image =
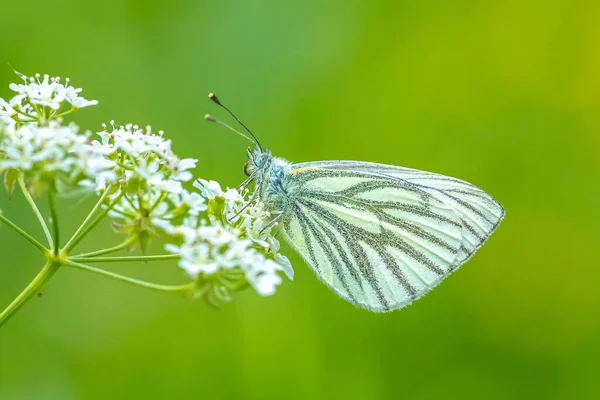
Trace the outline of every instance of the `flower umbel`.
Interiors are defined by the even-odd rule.
[[[24,96],[28,103],[30,103],[34,109],[38,106],[45,107],[49,107],[53,110],[58,111],[65,103],[70,105],[75,108],[82,108],[99,104],[96,100],[89,101],[79,96],[82,90],[81,88],[75,88],[69,85],[71,79],[65,78],[65,84],[61,83],[61,77],[51,77],[45,73],[42,78],[39,73],[32,77],[28,77],[22,74],[18,74],[24,82],[21,84],[12,83],[8,87],[18,94]]]
[[[190,158],[181,158],[172,150],[173,144],[160,130],[157,134],[149,127],[142,128],[132,124],[117,126],[112,122],[95,135],[81,130],[74,123],[64,124],[63,118],[76,110],[97,104],[96,100],[87,100],[80,96],[81,89],[71,86],[69,80],[37,74],[33,78],[18,74],[22,81],[8,86],[17,94],[9,100],[0,99],[0,168],[9,197],[19,187],[46,236],[47,244],[43,244],[0,212],[0,221],[22,236],[43,253],[47,261],[37,277],[0,315],[0,327],[62,267],[72,267],[159,291],[183,293],[193,297],[200,297],[212,304],[231,299],[233,292],[249,286],[262,296],[271,295],[282,281],[281,274],[293,279],[293,271],[289,260],[279,253],[280,245],[276,237],[277,227],[267,206],[261,203],[249,204],[248,190],[222,189],[220,183],[199,179],[193,183],[195,190],[189,191],[186,187],[193,178],[192,170],[198,161]],[[187,282],[179,285],[164,285],[143,281],[91,266],[96,263],[167,260],[177,261]],[[94,207],[65,244],[61,240],[59,216],[66,213],[57,212],[55,198],[61,196],[71,201],[85,194],[94,194],[99,197]],[[121,242],[110,247],[78,254],[73,250],[106,216],[111,219],[114,230],[126,236]],[[45,217],[36,204],[44,194],[47,199],[51,218]],[[152,238],[164,243],[165,254],[152,254]],[[125,250],[131,251],[141,249],[141,255],[105,256]]]
[[[85,186],[86,179],[109,179],[113,181],[116,177],[111,167],[113,162],[105,157],[89,144],[89,138],[87,134],[79,134],[77,125],[71,124],[64,126],[55,121],[51,121],[48,125],[42,126],[35,124],[23,124],[18,128],[14,125],[5,127],[0,145],[2,152],[0,156],[0,173],[12,169],[19,171],[28,183],[32,193],[38,195],[44,192],[50,187],[54,187],[60,193],[75,189],[79,184]]]
[[[215,181],[197,180],[194,184],[208,200],[207,219],[188,217],[178,225],[165,224],[161,226],[166,233],[174,238],[174,243],[169,243],[165,247],[167,251],[180,256],[179,266],[190,276],[196,279],[197,294],[205,296],[211,302],[230,299],[229,292],[249,284],[261,295],[274,294],[276,285],[282,283],[278,272],[283,272],[289,279],[293,279],[293,270],[288,258],[278,253],[280,246],[279,242],[271,232],[275,227],[263,228],[271,217],[261,203],[243,208],[247,201],[243,194],[234,189],[222,190],[220,185]]]

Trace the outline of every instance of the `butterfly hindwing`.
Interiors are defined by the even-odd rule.
[[[459,202],[448,201],[433,188],[392,175],[403,170],[388,172],[375,169],[378,164],[333,161],[294,165],[284,179],[291,201],[283,222],[283,231],[289,243],[297,250],[316,273],[319,278],[344,298],[359,306],[375,311],[386,311],[401,308],[428,292],[453,270],[463,263],[480,243],[464,236],[467,229],[463,220],[476,213],[469,206],[479,209],[481,205],[470,198],[475,196],[479,202],[492,208],[480,212],[493,220],[493,208],[474,186],[468,194],[459,193]],[[477,220],[477,239],[489,236],[493,229]],[[397,167],[383,166],[392,170]]]

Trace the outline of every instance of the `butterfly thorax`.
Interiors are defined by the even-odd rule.
[[[291,171],[291,164],[285,159],[278,157],[273,157],[270,152],[257,149],[253,153],[249,153],[250,158],[244,169],[249,176],[253,176],[256,181],[256,191],[258,196],[258,200],[262,202],[269,208],[280,210],[286,209],[289,202],[288,193],[285,177]]]

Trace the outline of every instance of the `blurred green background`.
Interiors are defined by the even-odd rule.
[[[414,167],[463,178],[487,190],[505,206],[508,215],[498,231],[468,264],[428,296],[403,311],[380,315],[353,308],[324,287],[295,254],[296,280],[283,283],[274,297],[262,298],[248,290],[219,310],[183,298],[148,291],[74,270],[62,270],[45,288],[42,298],[35,298],[0,331],[0,399],[257,399],[600,398],[600,298],[598,294],[600,234],[600,37],[599,1],[539,0],[447,1],[235,1],[116,1],[34,0],[24,3],[3,1],[0,28],[0,97],[11,97],[8,84],[16,79],[7,62],[26,75],[38,72],[70,77],[88,99],[99,99],[100,105],[80,112],[73,119],[87,130],[113,119],[164,129],[180,155],[200,159],[196,175],[234,186],[242,180],[246,141],[202,120],[206,111],[227,118],[205,95],[212,90],[240,116],[275,154],[293,160],[356,159]],[[0,227],[0,307],[9,303],[41,267],[41,258],[7,227]],[[115,270],[151,280],[177,283],[183,277],[173,263],[117,266]],[[8,216],[36,233],[41,233],[19,194],[10,202],[0,194],[0,206]],[[72,233],[95,199],[76,205],[62,202],[63,230]],[[106,222],[81,247],[90,250],[119,242]]]

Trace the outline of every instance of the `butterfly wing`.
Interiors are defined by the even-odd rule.
[[[463,228],[460,254],[453,269],[457,268],[471,257],[483,244],[495,230],[503,218],[505,213],[504,209],[494,198],[484,191],[469,183],[459,179],[438,174],[409,168],[392,166],[383,164],[355,161],[325,161],[310,163],[298,164],[293,167],[297,169],[306,168],[330,168],[341,171],[355,171],[383,175],[409,182],[425,191],[444,203],[452,207],[459,215]]]
[[[319,277],[340,296],[357,305],[375,311],[386,311],[402,308],[429,291],[469,258],[492,233],[504,215],[503,209],[493,198],[474,186],[462,181],[436,174],[379,164],[347,161],[328,161],[293,165],[290,173],[285,176],[284,183],[290,199],[289,208],[283,223],[283,233],[290,244],[298,251]]]

